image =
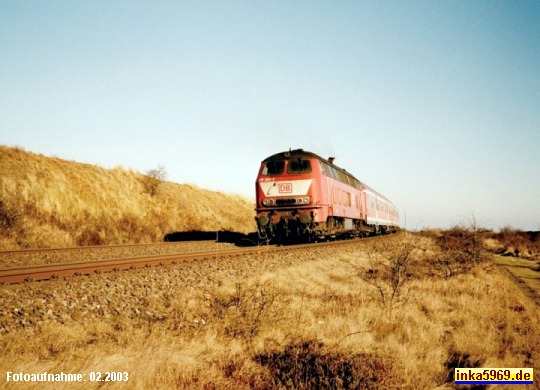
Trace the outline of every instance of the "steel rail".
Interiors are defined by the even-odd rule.
[[[109,259],[86,262],[77,262],[54,264],[47,264],[31,266],[22,266],[0,270],[0,284],[10,284],[44,280],[65,277],[113,271],[127,270],[190,261],[257,254],[300,249],[314,249],[322,246],[347,244],[354,241],[348,240],[341,241],[323,242],[312,244],[305,244],[282,246],[271,245],[229,249],[219,249],[196,252],[162,255],[156,255],[137,257]]]
[[[45,248],[32,248],[9,250],[0,250],[0,255],[2,255],[32,253],[67,252],[71,251],[76,252],[102,250],[122,248],[135,248],[149,246],[173,246],[183,244],[187,242],[198,242],[196,241],[176,241],[174,242],[161,242],[149,243],[127,244],[101,245],[82,246],[74,247]],[[208,240],[211,242],[213,240]]]
[[[31,266],[22,266],[0,270],[0,284],[8,284],[51,279],[62,277],[81,275],[88,275],[94,273],[140,268],[181,262],[184,261],[199,260],[250,254],[263,251],[262,247],[255,247],[251,248],[208,250],[210,251],[162,255],[156,255],[136,257],[99,260],[88,262],[76,262],[56,264],[47,264]]]

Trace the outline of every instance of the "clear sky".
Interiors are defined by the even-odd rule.
[[[521,0],[495,1],[163,1],[0,1],[0,143],[47,155],[112,168],[118,166],[143,172],[162,165],[171,181],[254,197],[254,184],[260,161],[271,154],[298,147],[325,156],[336,156],[335,163],[392,200],[400,211],[402,224],[411,229],[468,223],[472,215],[482,227],[499,228],[507,225],[522,229],[540,230],[540,2]]]

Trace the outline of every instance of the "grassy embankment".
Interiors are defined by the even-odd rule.
[[[167,232],[193,230],[230,230],[244,232],[254,230],[253,203],[244,197],[200,189],[193,185],[159,181],[156,193],[152,195],[155,183],[146,175],[121,168],[107,169],[96,166],[47,157],[15,148],[0,146],[0,249],[11,249],[26,247],[57,247],[83,245],[155,242],[160,241]]]

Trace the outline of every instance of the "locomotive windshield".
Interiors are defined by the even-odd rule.
[[[282,174],[284,170],[284,161],[268,161],[265,165],[262,172],[262,175],[269,175]]]
[[[290,160],[288,164],[287,171],[287,173],[297,174],[300,173],[307,173],[311,172],[311,165],[309,160],[303,160],[300,159],[296,160]]]
[[[311,164],[309,160],[295,159],[297,160],[287,160],[287,174],[296,174],[307,173],[311,172]],[[261,173],[263,175],[279,175],[284,173],[285,163],[284,159],[277,161],[269,161],[265,163],[263,169]]]

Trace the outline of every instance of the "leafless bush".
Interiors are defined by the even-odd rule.
[[[368,252],[369,262],[368,266],[363,266],[357,267],[358,276],[363,280],[375,288],[382,304],[391,306],[402,297],[404,287],[412,277],[412,273],[409,272],[409,262],[415,246],[411,239],[405,236],[401,236],[383,241],[377,241]]]
[[[151,196],[155,196],[158,192],[160,186],[167,177],[167,173],[164,167],[160,165],[157,168],[148,170],[143,178],[143,185],[145,192]]]
[[[496,252],[505,256],[528,257],[532,257],[537,256],[540,252],[540,236],[539,232],[530,231],[526,232],[506,226],[501,229],[501,231],[493,236],[500,243],[501,247]]]
[[[431,271],[432,275],[447,278],[470,271],[474,267],[478,266],[486,260],[485,251],[482,238],[474,225],[468,228],[456,226],[446,231],[442,231],[435,239],[437,250],[425,260]]]
[[[274,324],[283,320],[287,312],[288,301],[277,288],[272,285],[270,281],[257,281],[249,283],[236,282],[233,290],[222,287],[213,287],[205,292],[205,297],[208,307],[205,322],[211,326],[212,321],[219,323],[219,327],[223,330],[226,336],[245,339],[249,341],[258,335],[263,325]]]

